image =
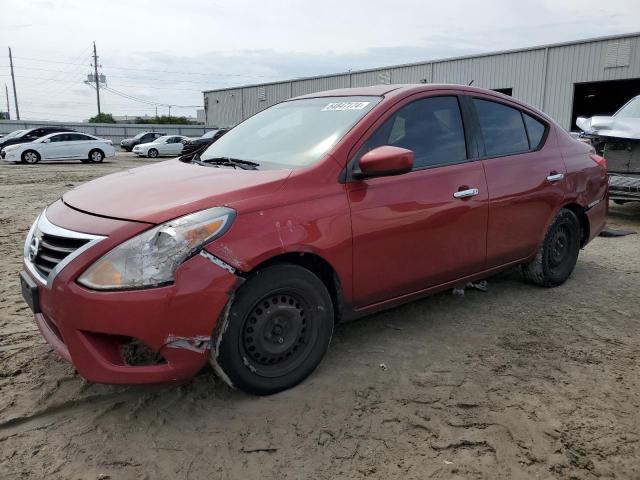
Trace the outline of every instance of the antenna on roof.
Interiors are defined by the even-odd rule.
[[[474,82],[474,80],[471,80],[468,85],[469,86],[471,86]]]

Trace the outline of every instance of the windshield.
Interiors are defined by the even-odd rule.
[[[207,132],[200,137],[202,139],[206,139],[213,138],[213,136],[219,131],[217,130],[213,130],[208,132]]]
[[[133,139],[140,139],[144,136],[147,135],[148,132],[144,132],[140,133],[134,136]]]
[[[151,139],[146,143],[165,143],[168,138],[173,137],[173,135],[165,135],[167,136],[163,136],[156,138],[158,139]]]
[[[17,134],[15,138],[21,138],[33,133],[34,131],[35,133],[35,129],[30,129],[26,130],[22,130],[19,134]]]
[[[617,118],[640,118],[640,96],[637,96],[624,105],[620,110],[613,115]]]
[[[26,131],[24,130],[17,130],[8,134],[3,138],[6,139],[17,137],[24,132]]]
[[[380,101],[380,97],[327,97],[296,100],[280,103],[257,114],[232,129],[204,151],[201,156],[202,161],[222,157],[226,157],[252,161],[261,164],[274,164],[279,167],[293,168],[311,165],[322,158],[353,126]]]

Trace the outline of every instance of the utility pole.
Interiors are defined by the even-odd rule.
[[[7,108],[8,120],[10,120],[10,107],[8,89],[6,82],[5,84],[5,88],[6,102]]]
[[[97,97],[97,102],[98,116],[102,115],[101,114],[100,98],[98,68],[98,58],[97,54],[95,40],[93,43],[93,57],[94,69],[95,85]]]
[[[171,105],[168,106],[169,114],[169,121],[171,121]]]
[[[20,120],[20,117],[18,105],[18,101],[16,89],[14,70],[13,66],[12,57],[12,52],[10,46],[8,49],[9,53],[10,67],[11,72],[12,82],[14,97],[16,116],[17,120]]]

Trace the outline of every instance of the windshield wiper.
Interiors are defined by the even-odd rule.
[[[199,154],[193,156],[192,162],[204,165],[226,165],[247,170],[256,170],[260,164],[258,163],[246,160],[232,158],[230,157],[216,157],[208,159],[202,160]]]

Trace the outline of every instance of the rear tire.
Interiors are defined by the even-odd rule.
[[[580,248],[581,234],[581,227],[577,216],[571,211],[567,209],[561,209],[546,233],[544,240],[533,261],[522,266],[523,275],[527,281],[545,287],[554,287],[562,284],[569,278],[576,264]]]
[[[104,154],[101,150],[97,149],[93,149],[95,150],[90,151],[88,157],[89,162],[94,163],[101,163],[104,159]]]
[[[317,366],[327,351],[333,331],[334,317],[332,301],[327,288],[319,278],[307,269],[291,264],[279,264],[259,270],[242,285],[229,309],[226,321],[221,320],[214,336],[214,344],[217,348],[212,349],[210,361],[218,374],[231,385],[251,394],[268,395],[293,387],[305,379]]]
[[[38,163],[41,159],[40,154],[37,152],[33,150],[26,150],[21,156],[21,160],[23,163],[32,164]]]
[[[149,159],[150,158],[157,158],[159,154],[157,149],[153,148],[149,150],[147,155]]]

